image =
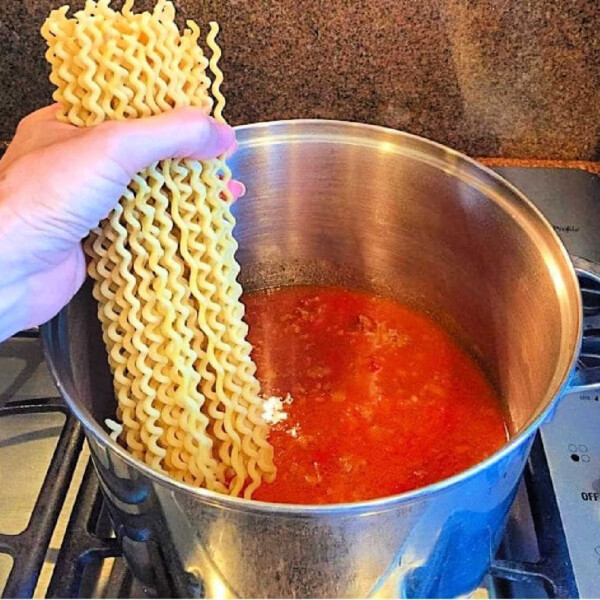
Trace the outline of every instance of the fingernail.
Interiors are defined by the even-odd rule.
[[[234,197],[234,199],[238,199],[246,194],[246,188],[243,183],[236,180],[231,180],[228,185],[230,191]]]

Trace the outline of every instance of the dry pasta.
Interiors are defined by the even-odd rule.
[[[263,480],[272,481],[276,474],[267,428],[262,416],[263,402],[250,351],[237,278],[239,267],[234,257],[237,246],[232,233],[235,222],[230,210],[229,169],[222,159],[202,161],[167,160],[151,165],[132,180],[115,210],[92,233],[83,247],[91,258],[89,267],[117,397],[119,423],[110,420],[109,427],[134,456],[184,482],[231,495],[250,497]],[[132,0],[126,1],[121,11],[112,10],[108,0],[88,1],[84,9],[68,17],[68,6],[53,11],[42,27],[56,100],[60,105],[58,119],[79,126],[91,126],[104,121],[143,117],[187,105],[199,107],[221,121],[225,100],[219,88],[223,78],[218,65],[217,25],[213,22],[206,40],[212,55],[208,62],[198,43],[200,29],[191,21],[181,34],[174,21],[175,11],[171,2],[159,0],[152,12],[133,13]],[[213,73],[212,85],[206,69]]]

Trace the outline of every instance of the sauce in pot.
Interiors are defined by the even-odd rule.
[[[263,483],[252,498],[259,500],[288,503],[313,504],[349,502],[382,497],[418,488],[451,476],[483,460],[503,445],[508,438],[499,399],[474,359],[434,320],[395,301],[341,288],[301,286],[251,293],[244,296],[249,333],[263,395],[292,399],[282,405],[287,417],[272,426],[270,440],[274,447],[278,473],[274,484]]]

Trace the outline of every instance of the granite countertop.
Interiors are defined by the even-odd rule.
[[[567,160],[528,159],[516,158],[499,158],[481,157],[476,159],[483,164],[489,167],[499,166],[506,167],[511,167],[552,168],[557,168],[580,169],[593,173],[600,176],[600,162],[587,161]]]
[[[593,0],[478,0],[314,0],[269,2],[265,0],[175,0],[181,24],[186,16],[205,26],[211,18],[220,21],[228,119],[234,124],[289,118],[330,118],[380,124],[431,138],[473,156],[591,161],[600,159],[600,2]],[[0,139],[10,139],[19,119],[30,111],[50,102],[51,92],[39,28],[49,11],[64,0],[24,0],[0,3]],[[136,7],[141,10],[153,5],[155,0],[136,0]],[[84,0],[74,0],[72,8],[79,8]]]

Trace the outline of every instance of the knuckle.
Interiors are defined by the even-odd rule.
[[[33,118],[32,114],[30,114],[22,118],[18,124],[16,129],[16,133],[19,134],[26,133],[31,127],[32,122]]]
[[[93,130],[90,131],[90,135],[97,151],[104,155],[111,157],[114,157],[118,155],[121,143],[120,129],[117,122],[106,122],[95,126]]]

